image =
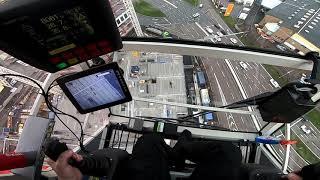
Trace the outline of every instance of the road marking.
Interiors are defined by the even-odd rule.
[[[218,87],[222,102],[222,105],[224,105],[222,106],[227,105],[227,102],[222,90],[219,82],[215,73],[214,72],[214,76],[216,80]],[[234,130],[235,128],[237,132],[238,128],[231,113],[227,114],[228,113],[225,113],[227,118],[227,120],[232,119],[233,119],[233,122],[232,120],[230,124],[228,120],[229,129],[233,129],[230,127],[233,125],[235,126]]]
[[[301,142],[315,155],[318,159],[319,157],[320,159],[319,154],[315,153],[308,145],[306,141],[305,143],[302,139]],[[294,128],[292,128],[292,132],[297,135],[298,135],[299,138],[299,136],[297,132],[296,132]],[[303,137],[303,134],[300,134],[300,135],[303,139],[307,139]]]
[[[291,157],[293,156],[290,156],[291,161],[293,162],[300,168],[303,166],[309,164],[300,156],[301,155],[297,153],[295,149],[291,146],[291,147],[290,151],[295,152],[293,153],[297,156],[303,161],[304,165],[301,166],[295,161],[296,160]],[[285,151],[283,147],[284,146],[277,146],[280,147],[279,152],[282,150],[283,151]],[[279,154],[276,152],[278,151],[274,151],[278,156],[276,156],[283,160],[283,157],[279,156]],[[280,133],[280,137],[282,134],[283,138],[285,138],[285,137],[281,131]],[[276,149],[272,146],[274,149],[274,150]]]
[[[231,94],[232,98],[235,99],[234,95],[233,94],[232,92]]]
[[[296,125],[296,124],[300,122],[303,118],[301,118],[289,126],[292,127]]]
[[[223,76],[224,78],[225,76],[225,75],[222,70],[221,72]]]
[[[230,86],[227,80],[226,82],[227,85],[230,89]]]
[[[240,89],[241,94],[243,97],[243,99],[247,99],[247,95],[243,88],[243,86],[239,80],[239,79],[233,68],[230,63],[229,60],[226,59],[225,61],[227,64],[237,84],[239,89]],[[261,126],[260,123],[254,115],[251,115],[251,116],[253,120],[253,122],[257,130],[259,131]],[[252,107],[249,106],[248,108],[250,112],[254,111]]]
[[[281,151],[278,152],[284,156],[284,153]]]
[[[166,18],[163,19],[170,24],[172,23]]]
[[[318,137],[314,134],[312,134],[316,140]]]
[[[206,31],[206,30],[202,28],[200,24],[197,22],[194,23],[207,35],[205,36],[209,36],[209,35]]]
[[[279,135],[277,135],[276,138],[279,138],[283,135],[281,134]]]
[[[219,92],[221,97],[222,103],[223,106],[227,105],[227,102],[222,90],[219,82],[217,78],[215,73],[214,72],[214,76],[216,80],[218,87]]]
[[[225,113],[225,114],[229,128],[230,129],[231,129],[231,125],[232,126],[230,122],[229,123],[229,118],[228,113]]]
[[[320,148],[313,142],[311,143],[315,145],[314,146],[319,152],[320,150]]]
[[[245,125],[243,117],[241,115],[240,119],[241,118],[243,124]]]
[[[197,22],[194,23],[204,32],[206,36],[210,36],[209,35],[205,29],[203,29],[201,25]],[[214,44],[214,41],[211,37],[210,39]]]

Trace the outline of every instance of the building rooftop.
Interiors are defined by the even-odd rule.
[[[267,12],[267,14],[278,18],[283,21],[281,25],[289,28],[296,32],[320,48],[320,39],[317,37],[320,37],[320,3],[314,0],[285,0],[284,2]]]

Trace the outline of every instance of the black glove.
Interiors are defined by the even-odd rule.
[[[73,166],[78,168],[82,173],[86,175],[100,177],[105,175],[108,179],[112,179],[112,177],[115,172],[116,168],[121,162],[125,162],[129,157],[128,153],[126,151],[119,149],[115,149],[110,148],[106,149],[103,149],[92,152],[83,156],[83,160],[81,162],[77,162],[71,159],[69,160],[69,164]],[[51,159],[55,161],[57,160],[60,154],[68,150],[68,148],[65,143],[60,143],[58,140],[52,139],[46,143],[45,148],[45,154]]]

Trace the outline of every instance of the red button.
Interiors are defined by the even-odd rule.
[[[108,53],[112,51],[112,48],[108,47],[104,48],[101,50],[105,53]]]
[[[86,46],[86,49],[90,50],[88,51],[93,51],[97,50],[97,48],[95,44],[90,44]]]
[[[72,53],[71,52],[67,52],[62,54],[64,59],[66,60],[71,59],[74,57]]]
[[[84,48],[76,48],[74,51],[75,54],[80,56],[81,55],[87,54],[86,53],[86,52]]]
[[[95,57],[100,55],[103,54],[99,51],[97,50],[95,51],[90,51],[90,55]]]
[[[82,61],[89,60],[90,58],[91,57],[87,54],[81,54],[83,55],[79,55],[78,58],[79,59]]]
[[[62,59],[59,57],[55,57],[50,59],[49,60],[49,61],[55,64],[61,61]]]
[[[108,41],[100,41],[99,43],[98,41],[98,46],[104,48],[105,47],[109,47],[110,46],[110,42]]]

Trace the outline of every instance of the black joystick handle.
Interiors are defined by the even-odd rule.
[[[83,156],[83,160],[79,162],[78,162],[73,159],[69,159],[68,163],[72,166],[76,167],[77,168],[84,174],[92,176],[106,176],[108,171],[109,168],[110,170],[111,164],[111,159],[107,157],[97,157],[93,154],[88,154],[90,155]],[[61,154],[66,151],[69,150],[66,144],[64,143],[59,142],[59,140],[55,139],[51,139],[46,143],[45,148],[45,153],[48,157],[54,161],[56,161],[60,155]]]

